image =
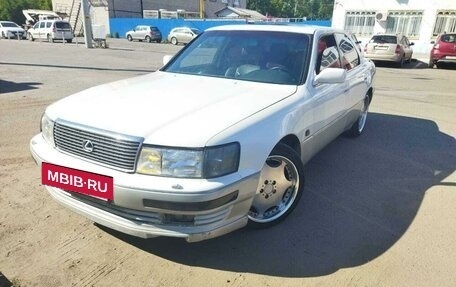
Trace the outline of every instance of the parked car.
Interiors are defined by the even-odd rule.
[[[25,39],[26,35],[25,30],[15,23],[10,21],[0,21],[0,34],[2,38],[9,38],[18,39]]]
[[[151,42],[156,41],[154,42],[160,43],[162,40],[162,35],[158,28],[154,26],[138,25],[140,26],[136,26],[133,30],[131,30],[126,33],[126,37],[128,41],[132,41],[135,40]]]
[[[442,34],[437,37],[436,41],[430,43],[434,44],[431,50],[430,55],[429,67],[432,68],[436,65],[438,69],[442,64],[449,63],[456,63],[456,33],[450,33],[446,34]]]
[[[364,51],[366,57],[374,61],[383,61],[394,62],[398,67],[402,67],[405,62],[410,62],[412,58],[413,52],[412,47],[414,43],[409,41],[407,37],[401,34],[382,34],[380,35],[374,35],[366,45]]]
[[[196,37],[201,33],[201,31],[195,28],[181,27],[176,27],[178,28],[173,28],[170,32],[167,38],[167,40],[173,44],[174,45],[176,45],[180,43],[184,43],[184,44],[188,43]]]
[[[32,42],[36,39],[45,39],[49,42],[55,42],[56,40],[65,41],[71,44],[73,37],[73,31],[69,22],[62,20],[45,20],[37,22],[32,28],[27,30],[27,36]]]
[[[159,236],[181,237],[191,242],[217,237],[247,225],[262,228],[279,223],[293,211],[304,192],[304,164],[328,143],[344,132],[353,137],[359,136],[365,129],[369,105],[372,99],[375,65],[357,52],[356,45],[344,31],[327,27],[272,25],[228,25],[208,29],[175,56],[164,56],[165,66],[157,72],[92,88],[60,100],[46,108],[41,121],[41,132],[32,138],[30,144],[31,154],[42,170],[42,182],[52,197],[63,205],[103,225],[128,234],[145,238]]]

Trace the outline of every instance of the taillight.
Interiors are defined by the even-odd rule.
[[[401,48],[399,44],[396,46],[395,53],[397,54],[401,54]]]

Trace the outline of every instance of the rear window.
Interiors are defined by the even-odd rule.
[[[150,27],[151,32],[152,31],[159,32],[159,29],[156,27]]]
[[[396,44],[397,42],[397,37],[395,36],[390,36],[380,35],[378,36],[373,36],[373,37],[370,41],[370,43],[389,44]]]
[[[456,34],[445,34],[447,35],[442,35],[441,40],[442,42],[449,43],[456,43]]]
[[[69,23],[65,22],[56,22],[55,25],[56,28],[65,29],[70,29],[71,27]]]

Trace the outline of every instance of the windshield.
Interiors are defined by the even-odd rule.
[[[291,85],[298,85],[308,64],[306,60],[310,44],[310,36],[305,34],[278,32],[256,31],[210,31],[202,34],[188,46],[170,63],[161,70],[168,72],[220,77],[250,81]]]
[[[1,26],[6,27],[20,27],[16,24],[11,22],[1,22]]]

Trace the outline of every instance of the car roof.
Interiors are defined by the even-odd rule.
[[[252,24],[247,25],[229,25],[219,26],[207,29],[206,31],[226,31],[230,30],[241,31],[262,31],[283,32],[287,32],[308,34],[312,34],[332,32],[339,32],[346,33],[342,30],[336,29],[329,27],[310,25],[301,25],[267,24],[262,24],[258,25]]]

